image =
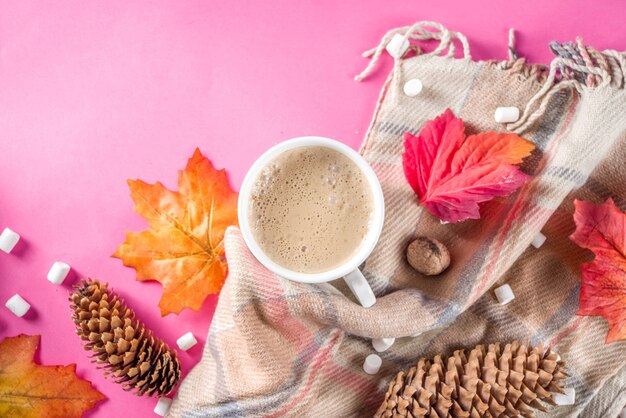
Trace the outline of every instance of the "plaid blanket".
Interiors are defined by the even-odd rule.
[[[250,253],[236,227],[226,231],[226,250],[230,272],[220,297],[201,360],[182,383],[168,417],[287,416],[326,417],[372,416],[381,402],[390,377],[419,358],[478,344],[517,339],[542,341],[561,354],[571,375],[566,384],[576,389],[576,404],[550,409],[549,417],[615,417],[626,403],[626,341],[604,344],[608,324],[600,317],[576,317],[582,262],[593,256],[567,239],[573,231],[573,198],[601,202],[611,195],[622,210],[626,209],[626,132],[624,74],[626,68],[624,55],[610,51],[600,52],[579,43],[553,44],[557,56],[550,67],[530,66],[512,52],[510,60],[502,62],[472,61],[465,37],[428,21],[389,32],[373,54],[370,71],[395,32],[416,40],[437,39],[440,43],[431,54],[417,48],[397,61],[383,89],[361,151],[381,180],[386,202],[386,221],[379,244],[362,269],[379,299],[369,310],[357,304],[342,283],[310,285],[289,282],[265,270]],[[481,207],[482,220],[443,225],[419,205],[404,178],[401,162],[404,132],[417,133],[424,124],[448,107],[463,119],[469,132],[504,129],[492,119],[497,106],[516,106],[523,110],[520,122],[506,126],[537,144],[537,150],[523,168],[535,177],[511,197],[492,201]],[[428,235],[446,243],[451,253],[452,266],[439,277],[425,278],[410,268],[404,256],[406,245],[417,235]],[[396,343],[384,353],[382,370],[373,377],[362,372],[363,359],[372,352],[371,337],[397,337]],[[498,304],[490,288],[509,283],[517,299],[505,306]],[[418,97],[408,97],[401,91],[405,80],[419,78],[425,87]],[[539,250],[529,245],[540,230],[548,239]],[[462,44],[466,58],[454,58],[454,41]]]

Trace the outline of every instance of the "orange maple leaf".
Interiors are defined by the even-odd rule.
[[[579,307],[576,315],[587,316],[602,316],[609,322],[609,329],[606,340],[607,343],[626,338],[626,216],[614,203],[610,197],[605,203],[597,205],[584,201],[574,200],[575,209],[574,218],[577,230],[569,237],[581,247],[593,251],[595,258],[591,263],[583,263]]]
[[[73,364],[66,366],[46,366],[38,365],[33,362],[35,353],[40,341],[40,336],[19,335],[15,337],[7,337],[0,344],[0,416],[15,418],[80,418],[84,412],[106,397],[91,386],[90,382],[78,378],[75,373],[77,365]]]
[[[159,303],[161,314],[180,313],[185,307],[198,311],[208,295],[219,293],[225,280],[227,272],[223,241],[225,231],[228,226],[237,224],[237,194],[229,187],[225,171],[215,169],[209,160],[197,149],[183,171],[179,171],[178,192],[170,191],[160,183],[149,184],[140,180],[128,181],[136,211],[149,222],[150,228],[144,231],[127,233],[125,242],[119,246],[113,256],[122,259],[125,266],[135,268],[137,281],[156,280],[163,285],[163,295]]]

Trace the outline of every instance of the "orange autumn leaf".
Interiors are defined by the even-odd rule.
[[[35,353],[40,341],[40,336],[19,335],[15,337],[7,337],[0,344],[0,417],[23,418],[80,418],[84,412],[90,409],[97,403],[106,397],[91,386],[90,382],[78,378],[75,373],[77,365],[73,364],[66,366],[46,366],[38,365],[33,362]]]
[[[605,343],[626,339],[626,216],[614,203],[610,197],[605,203],[597,205],[588,202],[576,200],[574,218],[577,230],[569,237],[581,247],[591,250],[596,255],[591,263],[583,263],[579,307],[576,315],[587,316],[602,316],[609,322],[609,329]]]
[[[225,171],[215,169],[209,160],[197,149],[183,171],[179,171],[178,192],[170,191],[160,183],[149,184],[140,180],[128,181],[136,211],[149,222],[150,228],[144,231],[127,233],[125,242],[119,246],[113,256],[121,259],[126,266],[135,268],[137,281],[156,280],[163,285],[163,294],[159,304],[161,314],[180,313],[185,307],[198,311],[208,295],[220,293],[227,274],[227,265],[224,255],[223,239],[226,227],[237,224],[237,194],[229,187]]]

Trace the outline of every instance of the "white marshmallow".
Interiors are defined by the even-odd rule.
[[[68,274],[71,268],[69,265],[63,262],[56,261],[52,266],[47,275],[47,279],[51,282],[56,285],[60,285],[64,281]]]
[[[160,416],[165,416],[168,412],[170,408],[172,401],[170,398],[162,397],[160,397],[154,409],[154,413]]]
[[[533,247],[538,249],[539,248],[544,244],[546,240],[546,236],[539,232],[533,239],[531,243],[531,244]]]
[[[494,116],[496,123],[509,123],[517,121],[519,118],[519,109],[516,107],[498,107],[495,112]]]
[[[18,242],[20,238],[20,235],[7,227],[2,232],[0,235],[0,249],[6,253],[10,253]]]
[[[382,358],[375,354],[371,354],[367,356],[363,365],[363,370],[368,374],[373,375],[378,373],[382,364]]]
[[[505,305],[515,299],[514,293],[512,291],[511,287],[507,284],[504,285],[499,287],[494,290],[497,299],[500,304]]]
[[[406,96],[412,97],[416,96],[420,94],[423,88],[423,84],[420,80],[415,78],[416,79],[411,79],[406,82],[403,87],[403,90]]]
[[[182,336],[177,340],[177,344],[180,349],[184,351],[188,350],[197,344],[197,340],[191,332],[188,332]]]
[[[27,313],[31,306],[31,305],[22,298],[19,294],[15,294],[6,302],[5,306],[18,317],[23,317]]]
[[[408,39],[404,39],[404,36],[400,34],[395,34],[392,38],[387,44],[385,48],[388,53],[395,59],[401,58],[408,49],[410,45]]]
[[[395,342],[395,338],[377,338],[372,340],[372,345],[374,349],[378,352],[383,352],[390,348],[394,343]]]
[[[570,387],[566,388],[564,388],[564,394],[553,394],[553,399],[556,404],[562,406],[569,405],[573,405],[575,402],[575,389]]]

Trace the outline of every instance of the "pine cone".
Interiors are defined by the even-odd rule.
[[[478,345],[466,356],[465,350],[457,350],[447,359],[438,354],[432,361],[423,358],[406,373],[402,371],[391,381],[383,402],[375,415],[376,418],[389,417],[472,417],[533,417],[533,408],[545,412],[546,410],[539,400],[555,406],[551,392],[563,393],[562,387],[563,379],[568,376],[563,369],[564,363],[558,360],[558,355],[548,350],[544,352],[541,343],[537,348],[515,342],[506,344],[502,353],[499,343],[489,345],[486,351],[484,345]]]
[[[161,396],[168,395],[177,384],[180,378],[180,364],[175,351],[170,350],[167,344],[155,337],[135,316],[134,312],[108,288],[97,280],[87,279],[78,284],[74,293],[70,295],[71,307],[74,311],[73,319],[77,327],[77,333],[86,343],[84,349],[93,351],[94,362],[104,365],[105,375],[110,375],[128,391],[135,390],[136,395]]]

